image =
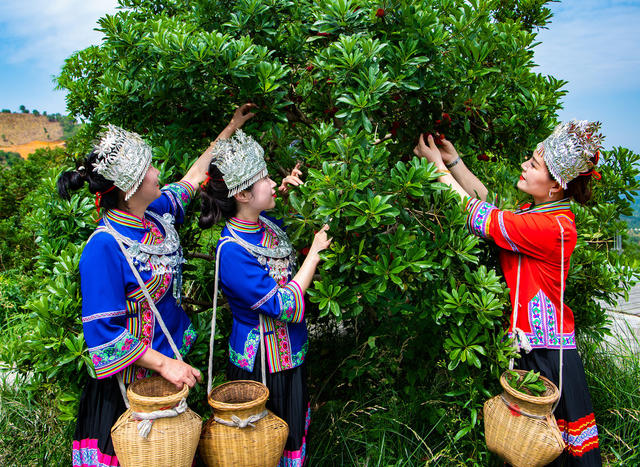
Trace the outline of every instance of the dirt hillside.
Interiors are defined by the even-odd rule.
[[[65,143],[62,141],[63,131],[61,123],[57,121],[50,122],[47,116],[38,116],[28,113],[0,113],[0,150],[11,152],[18,152],[24,159],[38,148],[62,146]]]

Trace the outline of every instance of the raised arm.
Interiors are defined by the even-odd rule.
[[[470,194],[459,184],[446,167],[440,151],[434,141],[433,136],[429,134],[427,139],[428,145],[425,143],[424,136],[421,134],[418,140],[418,144],[413,151],[415,155],[425,158],[434,164],[441,174],[437,180],[448,185],[461,196],[461,201],[466,197],[470,197]]]
[[[480,180],[469,170],[451,142],[441,137],[439,149],[444,163],[446,167],[451,173],[451,174],[459,184],[470,196],[486,201],[488,190]]]
[[[220,139],[227,139],[231,137],[235,131],[243,126],[245,122],[256,115],[250,111],[258,106],[254,104],[248,103],[237,108],[230,122],[218,136],[200,156],[187,172],[181,181],[189,182],[192,186],[197,188],[206,178],[206,174],[212,155],[211,150]]]

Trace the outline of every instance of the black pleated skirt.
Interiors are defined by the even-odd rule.
[[[73,452],[72,459],[74,467],[89,467],[98,466],[102,467],[119,465],[113,446],[110,431],[120,415],[127,410],[115,375],[104,379],[97,379],[89,378],[81,396],[73,445]]]
[[[310,408],[307,381],[307,373],[306,364],[305,363],[292,369],[273,373],[266,372],[266,384],[269,391],[269,399],[265,406],[289,425],[289,433],[280,466],[302,466],[306,457],[306,442],[310,419]],[[262,381],[260,354],[260,350],[258,350],[253,371],[249,372],[240,368],[228,361],[226,375],[229,380],[245,380]]]
[[[581,359],[576,349],[565,349],[563,353],[563,385],[560,401],[554,414],[566,444],[565,450],[559,458],[549,465],[554,466],[602,466],[598,437],[598,433],[589,392]],[[558,386],[559,382],[559,350],[553,349],[535,349],[527,354],[522,351],[520,359],[516,360],[517,367],[521,369],[538,371]]]

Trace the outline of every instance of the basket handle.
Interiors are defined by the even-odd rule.
[[[107,229],[105,231],[112,235],[118,244],[134,275],[150,307],[153,311],[155,317],[169,343],[172,350],[177,360],[182,361],[184,360],[178,350],[176,345],[163,320],[146,286],[139,273],[135,267],[131,258],[127,255],[125,247],[121,241]],[[121,372],[116,373],[119,386],[127,410],[130,406]]]
[[[559,390],[560,396],[552,408],[552,413],[556,410],[562,397],[563,379],[563,342],[564,320],[564,293],[565,289],[564,266],[564,230],[557,216],[556,220],[559,226],[561,235],[561,251],[560,270],[561,268],[560,281],[561,292],[560,301],[560,329],[559,338],[560,342],[559,355]]]
[[[561,289],[560,304],[560,327],[559,338],[560,342],[559,353],[559,383],[558,387],[560,396],[553,406],[551,412],[555,411],[562,397],[563,379],[563,351],[564,317],[564,293],[565,289],[564,274],[564,229],[557,216],[556,220],[559,226],[561,235],[560,237],[561,241],[560,276],[560,285]],[[517,350],[519,350],[517,339],[518,337],[517,321],[519,300],[521,269],[521,260],[522,256],[518,255],[517,281],[515,298],[513,310],[513,325],[512,329],[514,333],[514,344]],[[509,369],[512,370],[514,366],[514,358],[510,358]]]

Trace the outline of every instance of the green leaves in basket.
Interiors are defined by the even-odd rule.
[[[540,377],[540,373],[532,370],[521,376],[518,372],[509,369],[506,379],[510,386],[520,392],[538,397],[543,395],[547,389],[544,383]]]

